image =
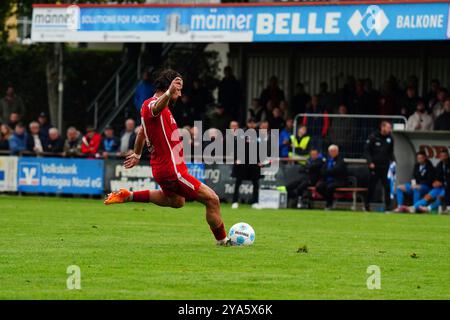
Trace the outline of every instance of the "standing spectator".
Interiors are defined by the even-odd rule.
[[[300,113],[304,113],[307,105],[310,100],[311,100],[311,96],[307,93],[305,91],[304,84],[300,82],[296,84],[296,90],[291,102],[292,114],[294,116]]]
[[[104,135],[101,141],[100,145],[99,150],[104,158],[108,158],[108,155],[112,154],[116,154],[119,151],[120,141],[117,137],[114,136],[114,131],[112,127],[111,126],[107,126],[104,131]]]
[[[402,185],[398,186],[396,191],[397,197],[397,208],[394,212],[405,212],[407,208],[404,207],[404,195],[413,195],[413,204],[417,202],[426,194],[431,190],[432,184],[435,178],[435,171],[433,166],[431,162],[423,151],[416,152],[416,163],[413,170],[413,179],[409,184],[409,182]]]
[[[328,112],[321,106],[319,104],[319,99],[317,95],[314,95],[306,109],[306,113],[313,115],[311,116],[304,116],[303,121],[303,125],[307,126],[313,140],[313,144],[315,148],[322,150],[323,140],[328,134],[329,122]]]
[[[81,155],[81,137],[80,133],[76,128],[72,126],[67,129],[66,136],[66,141],[65,139],[63,150],[64,156],[69,157],[76,157]]]
[[[283,101],[280,101],[279,107],[281,114],[282,117],[285,121],[289,116],[289,109],[288,102],[285,100],[281,100]]]
[[[333,95],[328,91],[328,83],[326,82],[321,82],[319,86],[319,95],[318,93],[319,100],[319,104],[323,106],[325,110],[329,112],[333,112],[334,107],[335,107]]]
[[[326,201],[326,205],[325,210],[331,210],[333,205],[334,193],[336,188],[346,186],[348,177],[347,174],[347,167],[343,159],[339,154],[339,147],[335,145],[330,145],[328,148],[328,156],[325,162],[322,167],[321,172],[321,181],[316,184],[316,189],[318,193],[324,197]]]
[[[408,119],[406,126],[406,130],[413,131],[429,131],[433,130],[433,118],[426,111],[426,107],[424,102],[420,100],[417,103],[416,110]]]
[[[129,150],[133,150],[136,137],[135,129],[136,129],[135,121],[132,119],[127,119],[125,122],[125,129],[122,133],[122,134],[120,138],[120,146],[119,150],[120,154],[124,156],[125,155],[127,154]]]
[[[440,83],[441,82],[437,79],[432,79],[430,82],[430,88],[428,92],[425,97],[427,103],[428,109],[431,109],[434,104],[435,104],[437,97],[438,92],[441,86]]]
[[[37,154],[42,153],[44,150],[45,140],[42,136],[40,132],[40,126],[38,122],[34,121],[29,124],[29,128],[30,134],[28,135],[27,142],[27,150],[31,152],[33,152]]]
[[[284,119],[281,112],[280,108],[276,107],[272,110],[271,118],[270,116],[268,120],[269,122],[269,126],[271,129],[275,129],[280,130],[284,127]]]
[[[304,125],[302,125],[298,128],[296,133],[290,136],[291,146],[293,148],[293,152],[289,152],[289,157],[300,156],[307,156],[309,152],[310,148],[310,144],[311,138],[307,133],[307,127]],[[305,161],[300,161],[301,165],[305,163]]]
[[[15,128],[13,133],[9,141],[10,153],[13,155],[17,155],[21,152],[26,150],[27,144],[27,135],[25,127],[22,123],[18,123]]]
[[[229,125],[232,119],[233,120],[222,105],[218,104],[217,103],[214,107],[213,111],[206,117],[206,123],[205,125],[206,129],[213,128],[215,128],[219,130],[223,133],[225,133],[225,131],[229,126]]]
[[[260,103],[259,99],[257,98],[253,98],[255,99],[252,99],[250,107],[249,106],[248,111],[247,122],[249,118],[250,119],[253,119],[256,123],[260,123],[261,121],[265,121],[267,118],[267,113],[265,109]]]
[[[203,119],[206,109],[207,105],[213,102],[213,98],[211,94],[201,79],[195,79],[192,84],[192,87],[190,91],[191,103],[194,108],[194,119],[197,120]]]
[[[143,102],[151,97],[152,97],[155,92],[155,89],[150,80],[150,75],[148,70],[144,70],[142,74],[142,78],[138,85],[137,85],[134,97],[134,104],[136,109],[139,116],[139,118],[141,113],[140,113]]]
[[[380,94],[380,92],[374,89],[372,80],[370,78],[366,78],[364,81],[364,89],[367,94],[367,105],[366,109],[368,114],[378,114],[378,112],[377,108],[379,100]]]
[[[59,130],[58,129],[53,127],[49,129],[49,132],[48,137],[44,146],[44,151],[50,153],[54,153],[54,154],[63,152],[64,145],[64,141],[63,140],[60,136]]]
[[[194,111],[190,102],[190,98],[187,94],[182,94],[181,98],[179,99],[175,102],[175,106],[171,109],[172,114],[176,121],[178,126],[182,127],[193,124],[194,118]]]
[[[21,117],[19,113],[14,112],[9,115],[8,124],[8,126],[14,130],[16,125],[20,122],[21,122]]]
[[[40,125],[40,129],[41,135],[42,137],[47,138],[49,134],[49,129],[53,127],[50,123],[47,115],[45,112],[41,112],[38,117],[38,121]]]
[[[272,76],[269,80],[269,84],[268,85],[261,93],[260,98],[260,102],[262,106],[267,106],[267,102],[270,100],[274,103],[275,107],[279,105],[280,101],[285,100],[285,94],[283,90],[279,88],[278,83],[278,79],[276,76]]]
[[[12,86],[8,86],[6,94],[0,101],[0,122],[8,121],[10,113],[18,113],[22,118],[25,114],[25,107],[23,101],[21,97],[15,94],[14,88]]]
[[[329,137],[332,144],[337,144],[340,148],[340,154],[344,156],[350,152],[353,139],[353,119],[345,117],[348,113],[346,105],[341,104],[338,109],[338,114],[343,117],[337,117],[332,119],[329,131]]]
[[[437,98],[431,110],[431,111],[433,118],[433,119],[437,119],[444,111],[444,104],[447,98],[447,93],[445,89],[444,88],[440,88],[437,94]]]
[[[96,133],[94,128],[92,127],[88,127],[87,132],[82,139],[81,151],[83,155],[89,158],[93,158],[97,156],[97,155],[101,140],[102,139],[100,134]]]
[[[280,131],[279,138],[279,156],[283,158],[289,157],[289,153],[291,149],[291,136],[293,133],[294,121],[291,117],[285,121],[287,122],[286,123],[284,129]]]
[[[377,182],[381,181],[384,191],[385,210],[390,210],[391,205],[390,190],[390,184],[388,180],[388,171],[391,162],[395,161],[393,150],[394,141],[391,135],[392,129],[392,124],[386,121],[381,121],[380,130],[370,135],[366,142],[365,151],[365,155],[368,165],[370,171],[368,193],[365,202],[365,210],[370,212],[370,202],[375,193]]]
[[[406,95],[403,100],[400,104],[400,107],[399,114],[408,117],[413,114],[414,110],[417,110],[417,106],[420,101],[424,104],[424,112],[426,108],[424,101],[423,103],[420,98],[417,96],[417,92],[415,87],[411,86],[409,86],[406,91]]]
[[[444,112],[440,115],[437,118],[435,122],[434,130],[450,131],[450,98],[447,98],[445,102],[444,103]]]
[[[233,119],[241,120],[240,117],[241,90],[240,84],[234,75],[231,67],[227,65],[224,69],[224,77],[221,81],[218,88],[218,101],[225,109],[229,113]]]
[[[3,151],[9,150],[9,139],[11,138],[12,134],[12,130],[9,126],[5,124],[1,124],[0,127],[0,150]]]
[[[365,91],[364,84],[363,80],[358,80],[355,87],[355,91],[350,97],[349,105],[348,106],[349,112],[355,114],[370,114],[374,112],[374,110],[368,110],[368,106],[370,105],[369,101],[369,97],[367,93]]]

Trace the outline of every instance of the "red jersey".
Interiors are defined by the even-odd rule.
[[[153,114],[153,108],[158,98],[154,96],[144,101],[141,110],[141,120],[147,142],[147,146],[151,146],[151,157],[150,162],[155,179],[160,180],[164,179],[175,180],[188,171],[183,157],[183,143],[180,137],[175,119],[167,106],[158,114]]]

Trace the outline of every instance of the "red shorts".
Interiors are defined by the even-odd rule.
[[[196,200],[198,197],[198,189],[200,188],[201,182],[187,172],[179,175],[178,179],[175,180],[171,179],[158,179],[155,177],[156,182],[157,182],[166,196],[171,196],[175,194],[183,197],[189,200]]]

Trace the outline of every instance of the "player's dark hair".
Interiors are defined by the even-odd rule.
[[[416,156],[423,155],[421,156],[427,157],[426,153],[424,152],[426,151],[420,150],[422,151],[418,151],[416,154]]]
[[[158,91],[166,91],[169,87],[172,81],[177,77],[181,77],[181,75],[177,72],[171,69],[167,69],[162,71],[161,71],[157,77],[156,78],[154,82],[155,89]]]

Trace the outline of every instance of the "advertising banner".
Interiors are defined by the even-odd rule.
[[[378,41],[401,40],[445,40],[450,39],[449,2],[437,1],[431,2],[398,3],[348,4],[270,4],[260,4],[184,5],[111,5],[85,5],[75,6],[35,5],[33,10],[32,27],[32,41],[37,42],[288,42],[311,41]]]
[[[0,156],[0,192],[9,191],[17,191],[17,171],[18,157],[12,156]]]
[[[21,157],[18,163],[18,191],[24,192],[41,193],[76,194],[87,194],[96,195],[103,194],[104,188],[103,182],[104,178],[103,168],[104,164],[104,160],[82,159],[48,158],[43,158]]]

